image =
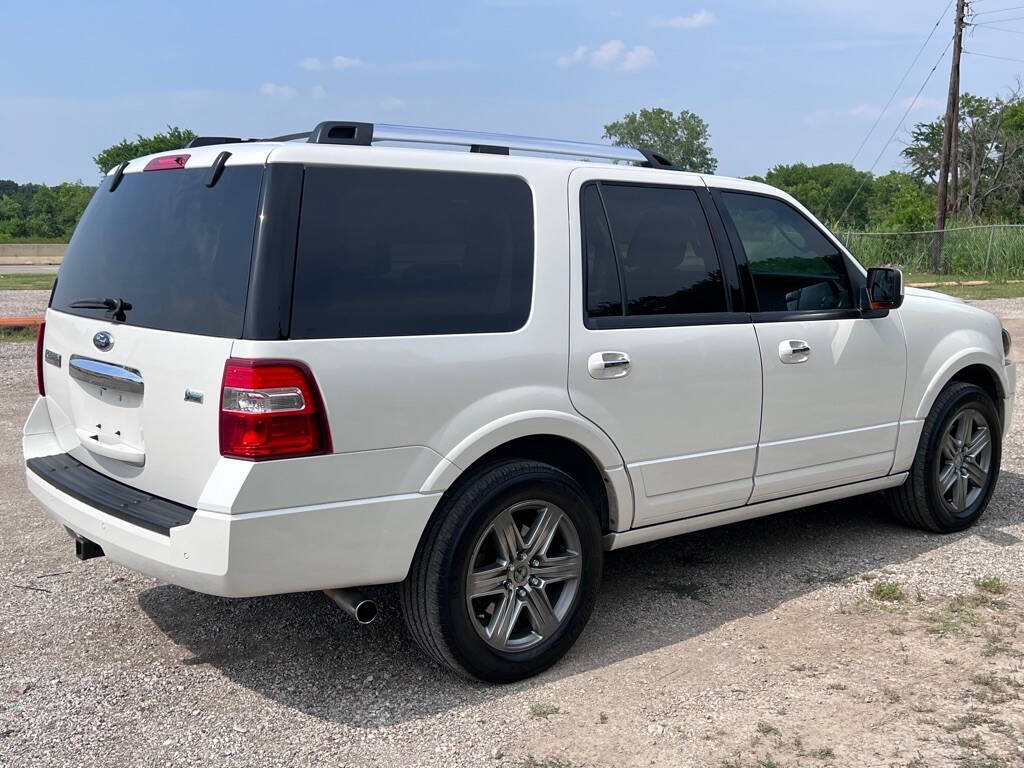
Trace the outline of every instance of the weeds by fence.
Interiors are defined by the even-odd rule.
[[[979,277],[996,280],[1024,279],[1024,225],[1000,224],[946,229],[943,240],[942,259],[952,277]],[[894,265],[911,272],[929,272],[931,246],[937,231],[897,233],[845,232],[838,235],[847,248],[866,266]]]

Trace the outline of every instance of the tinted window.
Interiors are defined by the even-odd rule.
[[[530,311],[533,267],[533,219],[531,189],[520,179],[502,176],[384,169],[311,167],[306,170],[298,242],[291,333],[296,338],[351,337],[499,332],[516,330],[526,322]]]
[[[224,337],[241,337],[255,223],[263,166],[238,166],[226,168],[213,188],[205,186],[209,169],[171,170],[125,174],[115,192],[109,192],[109,177],[103,181],[87,208],[73,236],[60,269],[52,308],[87,317],[109,317],[104,309],[70,308],[71,303],[82,299],[119,298],[133,305],[126,315],[127,324],[173,331]]]
[[[726,192],[722,196],[725,206],[737,230],[751,270],[761,311],[780,311],[844,309],[852,307],[852,294],[849,277],[843,257],[835,246],[799,212],[783,201],[761,196]]]
[[[622,316],[622,296],[619,275],[613,246],[597,185],[592,184],[585,187],[582,196],[582,210],[583,240],[586,256],[587,312],[590,317]]]
[[[708,225],[696,193],[687,189],[620,185],[601,183],[599,196],[596,184],[585,190],[583,198],[583,219],[587,246],[588,306],[591,316],[620,314],[621,299],[610,298],[618,288],[618,277],[605,252],[612,249],[621,269],[626,316],[723,312],[727,310],[723,277]],[[603,216],[599,206],[603,197],[612,243],[601,223]]]

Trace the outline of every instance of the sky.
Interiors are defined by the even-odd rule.
[[[762,174],[778,163],[849,162],[950,0],[579,0],[476,0],[472,2],[284,2],[209,0],[204,4],[0,0],[0,177],[25,182],[97,181],[93,155],[122,139],[178,125],[206,135],[267,136],[310,130],[319,120],[354,120],[482,130],[599,142],[605,124],[644,107],[691,110],[709,122],[712,147],[724,175]],[[1005,92],[1024,70],[1024,57],[1024,0],[973,0],[977,20],[990,22],[967,33],[963,66],[963,90],[990,96]],[[934,119],[944,111],[950,62],[945,56],[892,144],[886,142],[952,35],[951,8],[854,164],[882,172],[901,166],[899,152],[913,122]]]

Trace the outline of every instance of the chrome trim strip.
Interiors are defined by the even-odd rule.
[[[127,392],[141,395],[144,391],[144,381],[138,370],[75,355],[71,355],[69,366],[69,373],[72,378],[108,389]]]

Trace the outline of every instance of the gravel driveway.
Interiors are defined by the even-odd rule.
[[[942,538],[891,523],[877,496],[822,506],[611,553],[594,619],[566,660],[539,678],[501,688],[468,683],[437,669],[419,653],[405,633],[391,589],[381,589],[382,619],[360,628],[319,593],[241,600],[207,597],[142,577],[104,559],[76,562],[71,541],[25,491],[19,447],[21,425],[34,397],[33,344],[0,343],[0,701],[0,766],[307,765],[354,766],[865,766],[1018,766],[1024,764],[1024,425],[1020,391],[1014,429],[1004,447],[1003,472],[989,511],[976,529]],[[997,576],[1009,587],[1005,595],[981,591],[973,580]],[[1009,316],[1024,318],[1024,300],[992,303]]]

